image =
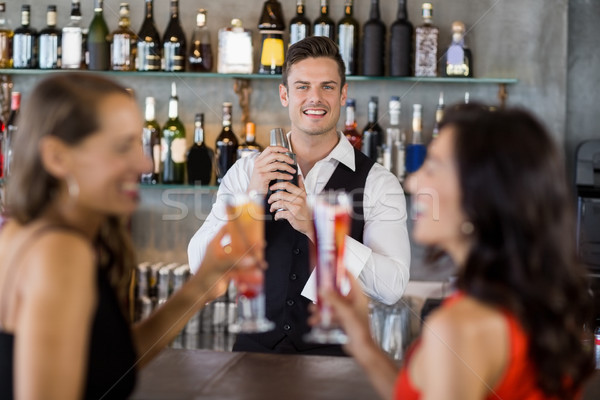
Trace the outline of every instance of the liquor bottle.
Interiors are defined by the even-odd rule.
[[[284,47],[283,37],[285,26],[281,5],[278,0],[267,0],[264,4],[258,26],[261,36],[261,44],[260,63],[258,72],[261,74],[281,74],[284,61],[284,56],[285,52]]]
[[[444,96],[443,92],[440,92],[438,103],[436,110],[435,117],[435,122],[434,127],[432,133],[432,138],[436,138],[439,134],[439,125],[444,115],[444,107],[445,109],[444,100]]]
[[[339,21],[337,39],[340,52],[345,64],[345,75],[356,75],[358,72],[358,53],[359,31],[359,25],[356,19],[352,16],[353,10],[353,0],[345,0],[345,16]]]
[[[237,158],[240,159],[251,155],[255,153],[259,153],[262,151],[262,147],[255,141],[255,124],[252,122],[248,122],[246,125],[246,131],[245,142],[239,145],[237,152]]]
[[[443,56],[441,64],[442,66],[442,76],[447,77],[473,77],[473,72],[472,53],[465,43],[464,37],[465,33],[465,26],[463,22],[459,21],[452,22],[452,42]]]
[[[153,0],[145,0],[146,15],[138,34],[136,67],[138,71],[159,71],[161,68],[161,42],[160,35],[156,27],[153,16]]]
[[[407,0],[398,0],[398,6],[397,19],[392,25],[390,29],[389,76],[411,76],[411,61],[413,37],[413,26],[408,19],[407,8]]]
[[[398,178],[400,182],[403,182],[405,175],[405,135],[400,126],[401,104],[399,96],[392,96],[389,103],[390,126],[387,128],[386,133],[387,146],[389,151],[389,169]]]
[[[56,28],[56,24],[57,10],[56,5],[49,5],[47,9],[46,21],[47,25],[44,29],[40,31],[39,38],[39,60],[38,64],[40,69],[56,69],[60,68],[61,40],[61,31]]]
[[[235,18],[231,20],[231,25],[220,29],[218,33],[218,59],[217,72],[222,73],[234,73],[251,74],[253,71],[253,55],[252,34],[251,30],[245,29],[240,19]]]
[[[21,8],[21,26],[14,30],[13,43],[12,41],[13,61],[13,68],[28,69],[37,67],[37,34],[35,30],[30,27],[30,5],[25,4]]]
[[[194,185],[209,185],[212,177],[214,154],[213,150],[206,146],[204,139],[204,113],[198,113],[195,115],[194,130],[194,142],[188,151],[187,156],[187,163],[188,183]]]
[[[423,3],[422,8],[423,24],[415,29],[415,76],[422,77],[433,77],[437,76],[437,53],[439,30],[432,24],[433,12],[433,7],[431,3]]]
[[[171,0],[170,5],[170,19],[164,34],[162,42],[163,42],[162,66],[164,71],[185,71],[186,65],[186,51],[187,51],[185,35],[180,23],[179,16],[179,0]]]
[[[313,36],[326,36],[335,41],[335,25],[334,21],[330,18],[328,14],[329,4],[329,0],[321,0],[320,15],[314,22],[313,29]]]
[[[217,184],[221,183],[224,176],[231,166],[235,164],[238,144],[238,140],[232,129],[232,103],[228,102],[223,102],[223,108],[222,129],[216,140],[216,166]]]
[[[309,19],[305,16],[305,11],[304,0],[297,0],[296,5],[296,16],[290,20],[290,37],[289,46],[309,36],[311,32],[311,23]]]
[[[360,134],[356,129],[357,125],[355,118],[355,99],[347,99],[346,104],[346,117],[345,126],[343,132],[346,137],[355,149],[361,150],[362,146],[362,138]]]
[[[6,5],[3,1],[0,4],[0,68],[12,68],[12,51],[11,53],[12,43],[13,31],[9,28],[6,22]]]
[[[363,75],[368,76],[383,76],[385,72],[385,65],[384,60],[385,56],[386,30],[385,24],[381,20],[379,8],[379,0],[371,0],[370,18],[365,24],[363,28],[363,48],[362,55]]]
[[[70,17],[70,22],[62,29],[61,48],[61,68],[66,69],[79,69],[82,64],[84,46],[83,45],[83,35],[81,25],[81,19],[80,0],[72,0],[71,12]]]
[[[163,167],[162,182],[165,184],[184,184],[185,165],[186,149],[187,149],[185,128],[178,116],[178,100],[176,86],[174,81],[171,86],[171,96],[169,100],[168,115],[169,119],[165,124],[162,131],[161,148],[162,152],[161,156]]]
[[[368,104],[368,122],[363,131],[362,144],[362,152],[372,159],[373,161],[377,161],[382,151],[383,130],[378,123],[378,97],[371,97]]]
[[[86,58],[87,62],[87,68],[90,70],[108,70],[110,62],[110,48],[108,40],[109,31],[103,15],[103,0],[95,0],[94,16],[90,24],[87,39],[87,54]]]
[[[145,102],[145,120],[142,135],[142,141],[144,152],[152,161],[152,171],[141,175],[141,182],[147,184],[158,184],[160,179],[161,151],[161,135],[160,128],[155,116],[155,97],[146,97]]]
[[[121,2],[119,10],[119,18],[118,27],[111,35],[109,39],[110,43],[111,65],[111,70],[124,71],[133,71],[135,66],[137,47],[137,35],[130,29],[130,17],[129,4]]]
[[[417,171],[424,161],[426,153],[426,149],[422,141],[422,104],[413,104],[413,111],[412,130],[413,128],[411,143],[407,145],[406,152],[406,172],[411,173]]]
[[[196,27],[194,30],[192,37],[190,50],[188,58],[189,66],[190,71],[199,72],[210,72],[213,67],[213,56],[210,37],[210,33],[206,25],[207,13],[205,9],[199,9],[196,16]]]
[[[12,160],[12,150],[13,142],[18,126],[18,121],[21,99],[21,92],[11,92],[11,110],[6,125],[4,136],[4,142],[2,147],[4,163],[3,168],[3,176],[8,178],[10,171],[10,167]]]

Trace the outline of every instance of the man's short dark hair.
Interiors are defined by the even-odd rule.
[[[334,41],[327,37],[321,36],[311,36],[297,42],[289,47],[283,67],[282,76],[282,83],[287,89],[288,85],[288,73],[291,67],[298,62],[310,58],[316,58],[323,57],[333,59],[337,64],[341,82],[340,91],[346,83],[345,74],[345,65],[340,53],[337,45]]]

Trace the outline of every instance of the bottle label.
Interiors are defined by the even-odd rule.
[[[81,64],[82,54],[82,33],[80,28],[64,28],[62,38],[62,68],[79,68]]]
[[[153,159],[154,168],[153,169],[154,173],[159,174],[160,172],[161,152],[161,145],[159,144],[155,144],[152,149],[153,153],[152,159]]]
[[[218,73],[253,73],[252,39],[251,34],[246,31],[235,31],[219,30],[218,65]]]
[[[290,26],[290,45],[291,45],[307,37],[308,36],[307,27],[306,25],[302,24],[295,24]]]
[[[187,151],[186,142],[186,138],[175,138],[171,143],[171,158],[174,163],[184,163],[186,158],[186,149]]]
[[[33,67],[34,57],[34,49],[35,51],[34,42],[34,37],[29,34],[19,34],[13,36],[13,68],[29,68]]]
[[[185,61],[184,50],[180,42],[165,42],[164,45],[164,71],[185,71]]]
[[[339,25],[339,36],[338,38],[340,53],[345,63],[345,74],[354,74],[353,67],[355,61],[354,60],[356,56],[354,53],[355,46],[354,39],[354,26],[349,24]]]
[[[438,34],[438,29],[434,27],[418,27],[416,30],[415,63],[415,76],[437,76],[437,56]]]
[[[42,69],[49,69],[56,68],[60,67],[58,60],[59,60],[59,53],[58,55],[59,45],[58,40],[60,38],[56,35],[44,35],[39,37],[39,67]]]
[[[277,38],[265,38],[263,42],[262,52],[261,57],[261,64],[267,66],[283,66],[284,60],[284,46],[283,39]]]
[[[132,68],[131,39],[128,34],[115,34],[113,37],[113,41],[111,45],[111,61],[113,69],[127,70]]]
[[[157,71],[161,69],[161,58],[159,54],[159,50],[154,42],[138,41],[137,46],[137,69],[141,71]]]

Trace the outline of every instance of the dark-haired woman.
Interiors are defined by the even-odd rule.
[[[228,223],[211,243],[201,269],[155,313],[140,323],[130,327],[124,312],[124,300],[134,261],[132,246],[122,220],[131,215],[138,203],[138,176],[152,167],[143,153],[140,137],[143,122],[137,104],[124,88],[109,80],[89,74],[56,74],[41,82],[33,91],[23,110],[13,153],[12,166],[7,188],[7,219],[0,231],[0,395],[3,399],[101,399],[125,398],[133,391],[136,370],[147,363],[176,336],[190,318],[207,302],[223,291],[232,266],[248,266],[260,261],[260,252],[249,253],[241,234]],[[224,251],[219,242],[226,233],[232,237],[231,245]]]
[[[520,110],[489,111],[481,106],[471,105],[450,110],[442,123],[439,137],[431,143],[423,166],[407,182],[416,216],[413,237],[419,243],[447,253],[458,267],[457,294],[451,297],[425,321],[420,337],[408,353],[399,376],[395,366],[371,339],[366,311],[367,303],[355,284],[347,298],[329,292],[325,294],[350,338],[346,348],[364,368],[382,397],[388,399],[568,399],[577,398],[583,382],[593,370],[591,354],[582,347],[582,330],[591,310],[584,270],[578,263],[572,238],[574,230],[571,203],[562,160],[552,140],[540,123],[528,113]]]

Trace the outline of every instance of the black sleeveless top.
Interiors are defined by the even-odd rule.
[[[135,362],[137,358],[132,339],[130,327],[121,310],[115,291],[111,285],[103,269],[98,268],[97,279],[97,307],[95,312],[89,345],[86,379],[84,385],[84,399],[125,399],[131,394],[135,386],[136,376]],[[14,334],[0,331],[0,399],[14,399],[14,363],[13,359],[14,347]]]

